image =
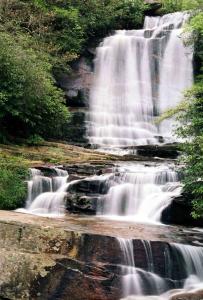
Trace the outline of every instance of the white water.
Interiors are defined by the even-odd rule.
[[[185,47],[181,38],[182,26],[189,17],[187,13],[178,13],[180,12],[159,17],[146,17],[143,30],[121,30],[116,32],[115,35],[105,38],[102,44],[98,47],[95,62],[95,78],[90,97],[90,111],[88,117],[88,124],[87,128],[89,140],[91,144],[95,144],[102,148],[107,148],[138,145],[158,143],[158,136],[163,135],[166,141],[172,140],[171,131],[173,121],[164,122],[159,128],[154,125],[154,117],[171,107],[174,107],[182,98],[182,91],[191,86],[193,80],[192,53],[191,49]]]
[[[173,280],[171,276],[163,278],[156,274],[151,266],[153,266],[153,259],[151,246],[150,242],[143,241],[146,257],[147,257],[148,271],[143,270],[136,267],[134,257],[135,253],[134,252],[133,241],[129,239],[123,239],[119,238],[118,240],[120,248],[123,254],[124,262],[121,268],[123,276],[122,277],[122,283],[123,297],[127,297],[126,299],[138,300],[145,299],[153,299],[168,300],[171,296],[182,292],[193,291],[193,292],[203,288],[203,248],[187,245],[175,244],[171,244],[171,254],[165,264],[165,270],[170,269],[175,256],[178,270],[184,279],[173,284],[179,285],[179,289],[170,290],[168,282]],[[127,296],[133,296],[132,298]]]
[[[103,197],[101,204],[98,209],[98,215],[107,217],[107,218],[138,222],[147,223],[156,223],[160,222],[161,214],[164,209],[169,205],[174,197],[180,194],[182,188],[181,188],[178,175],[174,170],[165,165],[155,166],[147,166],[136,164],[118,168],[113,178],[110,178],[109,182],[110,188],[108,194]]]
[[[68,186],[67,182],[68,176],[67,171],[62,170],[58,168],[53,168],[57,176],[51,177],[47,177],[42,174],[42,172],[36,169],[30,169],[31,179],[28,183],[28,194],[25,209],[19,209],[16,211],[27,213],[44,216],[55,217],[59,217],[64,215],[65,208],[64,203],[65,205],[65,200],[67,193],[66,193]]]

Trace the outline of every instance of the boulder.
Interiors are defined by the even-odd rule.
[[[74,182],[70,186],[68,190],[71,193],[83,193],[87,195],[94,194],[105,194],[107,193],[109,188],[108,182],[109,181],[104,178],[94,178],[96,179],[89,177],[91,178],[87,178]]]
[[[189,226],[197,226],[202,227],[203,225],[203,219],[194,219],[191,214],[192,210],[192,205],[188,198],[188,196],[184,194],[181,195],[174,198],[169,206],[164,209],[162,213],[161,221],[166,224],[173,224]]]
[[[148,4],[148,8],[145,10],[145,14],[148,15],[153,16],[160,15],[159,10],[160,9],[162,5],[161,2],[163,1],[159,0],[144,0],[145,3]]]
[[[74,193],[73,194],[69,193],[67,197],[66,204],[66,208],[69,212],[74,213],[81,213],[95,215],[97,210],[98,195],[94,195],[88,196],[82,194]]]

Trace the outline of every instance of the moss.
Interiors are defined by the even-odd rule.
[[[0,155],[7,159],[11,159],[11,161],[16,161],[20,164],[29,167],[35,166],[43,164],[59,164],[74,163],[97,162],[104,162],[114,160],[118,160],[121,158],[115,155],[105,154],[88,149],[87,149],[63,143],[45,142],[38,146],[14,145],[0,145]]]

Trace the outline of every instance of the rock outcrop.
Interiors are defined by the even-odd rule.
[[[135,151],[136,150],[138,155],[150,157],[158,157],[163,158],[176,159],[180,153],[179,150],[179,145],[177,144],[164,144],[162,145],[147,145],[139,146],[135,147]]]
[[[192,216],[192,205],[190,200],[189,202],[188,196],[187,196],[183,194],[179,196],[174,198],[170,205],[162,212],[162,217],[161,219],[163,223],[168,224],[173,224],[189,226],[196,226],[203,227],[203,218],[195,219]]]
[[[93,79],[93,65],[92,61],[94,56],[89,53],[89,57],[81,57],[72,65],[72,69],[69,74],[60,74],[57,79],[58,85],[64,90],[66,97],[66,102],[70,112],[71,112],[71,116],[68,124],[66,130],[66,138],[68,142],[77,145],[83,145],[87,144],[86,135],[85,118],[86,110],[89,105],[89,94]]]
[[[57,300],[116,300],[122,297],[121,274],[121,270],[120,266],[123,262],[123,254],[116,236],[127,237],[137,237],[133,241],[135,263],[137,267],[147,271],[148,267],[147,255],[143,239],[149,239],[156,273],[164,277],[167,271],[165,265],[165,254],[166,248],[170,248],[169,243],[174,240],[181,240],[181,233],[179,234],[176,229],[159,227],[159,232],[150,226],[122,224],[118,233],[119,223],[106,222],[104,223],[98,219],[90,218],[81,218],[68,216],[64,219],[53,219],[45,218],[12,212],[0,211],[0,251],[1,255],[0,264],[1,268],[0,277],[0,298],[5,299],[38,299],[43,300],[48,299]],[[182,280],[182,275],[177,270],[177,265],[175,262],[171,269],[172,278],[169,283],[173,289],[174,286],[173,279]]]

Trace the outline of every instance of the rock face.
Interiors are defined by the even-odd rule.
[[[153,15],[151,16],[155,15],[155,17],[158,13],[159,15],[159,9],[161,8],[162,4],[161,5],[161,0],[144,0],[145,3],[148,4],[148,9],[147,7],[146,14],[149,15]]]
[[[85,121],[86,109],[84,108],[80,108],[74,107],[76,108],[69,107],[70,114],[71,112],[70,118],[65,130],[66,134],[65,135],[66,140],[71,144],[77,145],[78,146],[87,147],[88,145],[88,141],[86,137],[86,128]]]
[[[102,300],[119,299],[120,286],[119,275],[116,280],[116,275],[97,260],[91,262],[91,254],[86,246],[88,235],[79,233],[68,229],[52,227],[44,225],[37,225],[29,224],[29,217],[26,216],[21,219],[27,219],[25,223],[13,221],[11,222],[0,222],[1,270],[5,270],[0,275],[0,297],[8,299],[61,299],[76,300],[81,299],[81,294],[84,300]]]
[[[108,163],[102,163],[100,164],[96,163],[92,164],[88,163],[78,164],[68,164],[64,166],[64,169],[67,170],[70,175],[85,176],[100,175],[106,173],[111,173],[112,171],[112,167],[113,169],[115,165],[112,163],[106,162]]]
[[[68,190],[68,194],[66,203],[66,207],[69,212],[75,213],[96,214],[97,208],[99,201],[100,197],[108,192],[109,187],[108,182],[105,178],[100,178],[97,176],[93,177],[88,177],[75,182],[70,186]]]
[[[203,290],[195,292],[193,292],[183,293],[185,292],[179,292],[177,295],[171,296],[169,300],[202,300],[203,298]]]
[[[174,198],[172,202],[162,213],[162,222],[166,224],[173,224],[189,226],[197,226],[202,227],[203,225],[203,219],[194,219],[191,214],[192,210],[192,206],[188,198],[187,200],[187,196],[183,194],[178,197]]]
[[[96,214],[98,201],[99,195],[94,195],[88,196],[83,194],[75,193],[69,193],[67,197],[66,204],[66,208],[69,212],[74,213],[82,213],[87,214],[94,215]]]
[[[105,225],[101,222],[94,219],[81,219],[69,217],[57,220],[21,214],[13,212],[0,211],[0,264],[1,268],[0,277],[0,298],[5,299],[38,299],[43,300],[48,299],[57,300],[119,300],[122,296],[121,273],[121,266],[124,258],[117,238],[113,237],[113,231],[118,234],[119,224],[114,224],[115,228],[112,228],[112,223],[105,223]],[[165,266],[165,254],[166,248],[170,250],[170,246],[168,243],[170,234],[166,228],[155,233],[151,227],[145,228],[141,225],[133,225],[130,234],[138,237],[133,240],[134,256],[136,266],[145,270],[149,268],[147,258],[146,245],[141,236],[150,236],[150,246],[156,273],[162,276],[166,275],[168,271]],[[179,274],[176,263],[173,263],[170,271],[173,279],[169,282],[172,289],[174,286],[174,279],[178,280],[182,280],[182,274]],[[129,225],[124,225],[119,234],[124,236],[129,234]],[[175,232],[171,232],[171,236],[175,237]],[[163,239],[164,235],[168,238]]]
[[[83,145],[87,143],[86,137],[85,118],[85,114],[89,104],[89,94],[93,79],[93,62],[92,64],[93,55],[89,55],[89,57],[82,57],[75,62],[72,66],[71,74],[61,74],[57,79],[58,85],[65,91],[67,105],[71,113],[71,117],[66,129],[66,137],[68,142],[78,145]]]
[[[166,144],[162,145],[148,145],[138,146],[136,147],[137,153],[138,155],[150,157],[155,157],[166,158],[175,159],[177,158],[179,154],[178,145],[176,144]]]
[[[60,86],[65,92],[67,99],[67,105],[70,107],[88,107],[89,91],[92,84],[93,76],[93,72],[92,57],[82,57],[76,61],[72,66],[72,70],[70,74],[63,74],[58,78],[57,79],[58,83]]]

